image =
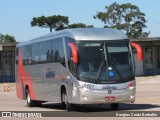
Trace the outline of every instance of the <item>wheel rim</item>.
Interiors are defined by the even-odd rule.
[[[65,93],[62,93],[62,102],[65,103]]]
[[[30,103],[30,100],[31,102],[29,91],[27,94],[27,102]]]
[[[67,104],[67,96],[68,95],[64,94],[64,98],[65,102],[64,100],[65,104]]]

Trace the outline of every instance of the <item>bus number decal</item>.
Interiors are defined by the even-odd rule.
[[[88,89],[91,89],[91,91],[94,87],[94,85],[92,84],[84,83],[83,86],[84,87]]]

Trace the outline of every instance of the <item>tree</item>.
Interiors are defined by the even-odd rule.
[[[15,38],[13,38],[15,37],[7,34],[6,35],[0,34],[0,41],[1,45],[3,43],[9,43],[16,42]]]
[[[69,27],[67,28],[94,28],[94,26],[92,25],[88,25],[81,23],[75,23],[67,26]]]
[[[69,22],[68,19],[68,17],[66,16],[56,15],[52,15],[54,16],[50,16],[46,17],[44,16],[38,17],[34,17],[31,22],[31,26],[34,27],[32,26],[36,26],[44,28],[50,28],[50,32],[52,32],[52,29],[59,30],[64,28],[66,24],[67,26]]]
[[[143,28],[147,28],[146,27],[145,23],[147,22],[145,18],[145,14],[141,12],[139,8],[135,5],[133,5],[130,3],[125,4],[121,4],[121,5],[116,2],[115,2],[109,6],[105,6],[106,12],[97,12],[97,14],[93,17],[96,19],[98,19],[102,21],[106,25],[103,27],[108,28],[114,28],[122,30],[126,33],[129,37],[134,38],[145,36],[145,37],[149,35],[149,32],[143,32]]]

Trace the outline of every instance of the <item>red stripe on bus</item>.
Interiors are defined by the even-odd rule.
[[[18,81],[16,86],[17,88],[17,96],[22,99],[23,98],[22,87],[22,73],[21,75],[22,69],[22,56],[20,48],[19,50],[18,63],[18,72],[17,79]]]
[[[26,85],[28,85],[30,91],[31,97],[31,99],[35,99],[35,96],[31,81],[29,71],[27,75],[29,76],[27,77],[24,70],[24,68],[22,58],[22,52],[19,48],[18,64],[18,76],[17,74],[18,78],[17,77],[18,81],[18,82],[16,86],[17,88],[16,87],[17,97],[18,97],[22,99],[23,97],[23,95],[22,90],[23,92],[22,88],[25,88]],[[23,80],[23,85],[22,83]]]
[[[32,84],[30,77],[30,74],[29,71],[27,77],[28,75],[28,84],[30,92],[31,99],[34,100],[35,100],[35,96]]]

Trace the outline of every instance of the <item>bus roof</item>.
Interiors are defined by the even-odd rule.
[[[56,38],[59,36],[60,37],[64,36],[73,38],[74,39],[80,41],[91,40],[95,41],[93,40],[123,40],[128,38],[122,31],[114,29],[106,28],[76,28],[72,29],[66,29],[54,32],[47,35],[46,35],[33,39],[32,40],[20,43],[16,46],[19,46],[24,45],[37,42],[44,41]]]

